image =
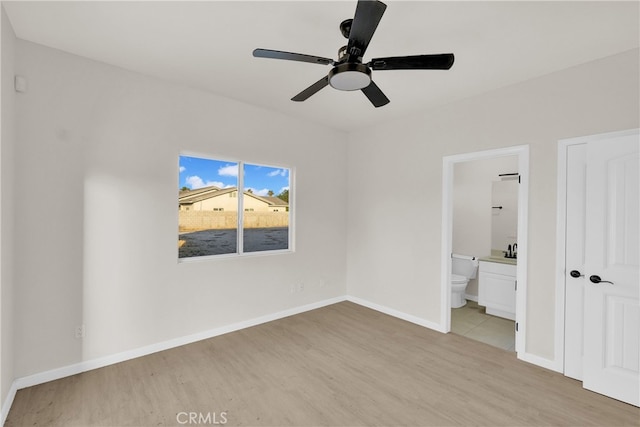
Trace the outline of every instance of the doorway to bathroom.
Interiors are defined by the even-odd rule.
[[[528,182],[528,145],[505,148],[443,157],[443,221],[442,236],[441,319],[445,332],[451,332],[517,353],[524,351],[525,336],[527,227]],[[452,284],[452,273],[458,283],[458,275],[452,268],[452,256],[469,257],[479,262],[477,273],[471,275],[462,296],[463,306],[460,307],[460,285]]]

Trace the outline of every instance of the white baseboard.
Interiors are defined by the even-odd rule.
[[[3,426],[5,422],[17,392],[17,385],[15,380],[11,386],[9,390],[8,394],[2,406],[0,416],[0,426]]]
[[[544,358],[530,353],[524,352],[517,352],[517,358],[521,360],[544,368],[561,373],[563,373],[563,367],[558,364],[555,360],[549,359]]]
[[[444,329],[440,324],[415,316],[384,306],[353,296],[346,296],[346,300],[383,313],[436,331],[443,333],[446,333]]]
[[[88,371],[162,351],[243,329],[305,312],[347,300],[345,296],[340,296],[266,315],[202,332],[185,336],[139,348],[91,360],[84,361],[74,364],[16,379],[14,383],[16,390],[44,383]],[[10,407],[13,397],[4,404]]]
[[[466,300],[470,300],[476,302],[478,302],[478,296],[476,295],[465,294],[465,298]]]

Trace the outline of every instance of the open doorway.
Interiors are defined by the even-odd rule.
[[[518,352],[524,351],[526,311],[526,283],[528,176],[529,146],[512,147],[443,157],[443,204],[441,302],[441,321],[446,332],[452,331],[452,306],[460,307],[459,295],[452,295],[452,276],[452,260],[453,255],[458,264],[460,257],[481,260],[484,267],[468,282],[463,298],[469,301],[462,310],[454,309],[464,317],[469,313],[468,323],[460,327],[469,330],[491,318],[495,318],[476,331],[482,335],[482,329],[493,328],[494,322],[502,335],[511,335],[512,343],[502,340],[499,347]],[[517,225],[506,226],[513,231],[492,234],[492,220],[506,219],[507,207],[505,203],[492,204],[492,182],[512,184],[497,184],[496,193],[513,184],[517,185],[516,207],[512,221],[517,221]],[[472,182],[461,191],[466,194],[456,194],[455,178],[470,180],[464,175],[472,173],[484,174],[487,181],[482,189]],[[494,178],[489,180],[488,176],[495,173],[497,167],[502,170]],[[463,223],[465,230],[454,230],[454,223],[460,228]],[[482,288],[478,286],[478,277],[485,284]],[[460,206],[464,200],[469,200],[463,210]],[[507,309],[506,301],[510,300],[511,307]],[[491,295],[491,289],[500,291]],[[512,256],[517,251],[517,259]]]
[[[515,332],[517,257],[517,224],[519,177],[517,155],[511,155],[454,163],[453,199],[451,332],[515,353]]]

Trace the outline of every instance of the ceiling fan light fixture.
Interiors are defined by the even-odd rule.
[[[333,88],[344,91],[351,91],[363,89],[370,85],[371,81],[371,70],[366,65],[359,63],[342,63],[333,68],[328,74],[329,83]]]

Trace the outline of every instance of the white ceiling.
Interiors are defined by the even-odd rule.
[[[386,1],[388,7],[364,58],[453,52],[457,60],[450,71],[374,71],[373,79],[392,102],[376,110],[360,92],[341,92],[328,87],[302,103],[291,102],[290,98],[328,73],[330,66],[251,57],[255,47],[309,54],[337,59],[337,49],[347,43],[337,27],[342,20],[353,17],[356,5],[354,1],[235,1],[55,2],[2,2],[18,37],[27,40],[135,71],[186,85],[339,129],[351,131],[468,97],[634,48],[639,46],[639,2],[509,1],[494,2],[476,1]]]

